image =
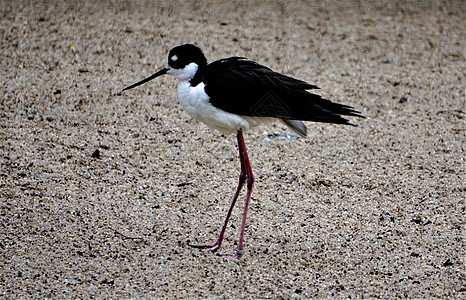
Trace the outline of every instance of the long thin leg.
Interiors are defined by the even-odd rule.
[[[249,191],[249,184],[248,173],[252,174],[252,169],[249,173],[247,170],[247,166],[249,165],[249,169],[251,168],[247,156],[247,152],[245,151],[244,138],[243,140],[242,130],[238,130],[237,136],[240,159],[241,165],[241,173],[240,173],[238,186],[226,216],[218,238],[216,242],[205,244],[190,244],[190,246],[197,248],[207,248],[203,251],[215,251],[219,249],[222,243],[227,226],[229,220],[231,216],[232,212],[243,186],[248,178],[248,193]],[[246,152],[247,163],[245,165],[244,154]],[[241,245],[242,247],[242,242],[240,238]]]
[[[241,257],[243,253],[244,234],[248,210],[255,178],[254,177],[251,165],[249,159],[243,136],[241,130],[239,130],[237,135],[238,139],[238,144],[240,155],[241,165],[244,166],[244,170],[242,169],[242,174],[244,171],[247,181],[247,192],[242,221],[241,225],[240,236],[239,240],[238,247],[235,254],[228,257],[231,259],[236,259]]]

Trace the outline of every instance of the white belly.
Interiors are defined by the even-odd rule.
[[[180,81],[178,85],[178,97],[181,105],[188,114],[189,116],[206,124],[209,128],[218,130],[223,133],[230,133],[235,132],[240,129],[247,130],[264,122],[267,118],[262,118],[242,116],[229,113],[215,107],[209,102],[209,98],[204,89],[205,85],[202,82],[193,88],[188,81]]]

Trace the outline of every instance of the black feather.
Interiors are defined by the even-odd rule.
[[[247,116],[266,117],[272,117],[285,119],[324,122],[328,123],[351,124],[340,115],[363,117],[360,113],[349,106],[336,103],[323,98],[319,95],[306,91],[310,89],[319,89],[315,85],[281,74],[259,64],[240,57],[233,57],[213,62],[202,69],[202,81],[206,84],[205,89],[210,98],[210,102],[216,107],[231,113]]]

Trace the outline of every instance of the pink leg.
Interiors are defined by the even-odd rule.
[[[251,165],[249,160],[241,129],[238,133],[238,142],[240,154],[240,158],[242,166],[244,166],[244,170],[242,167],[242,174],[244,173],[247,180],[247,192],[242,221],[241,225],[240,236],[239,240],[238,247],[235,254],[228,257],[230,259],[236,259],[241,257],[243,253],[244,232],[245,230],[246,220],[253,187],[254,183],[254,177]]]
[[[246,219],[254,181],[254,178],[243,136],[241,128],[237,134],[239,153],[241,165],[241,171],[238,186],[227,214],[219,236],[216,242],[207,244],[190,244],[190,246],[198,248],[207,248],[203,251],[215,251],[219,249],[223,240],[225,231],[233,209],[243,185],[247,180],[247,195],[244,209],[239,242],[235,255],[227,257],[231,259],[239,258],[242,256],[243,250],[244,235]]]

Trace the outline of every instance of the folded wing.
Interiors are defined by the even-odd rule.
[[[356,111],[350,106],[339,104],[323,98],[319,95],[306,91],[310,89],[318,89],[318,87],[297,79],[278,73],[264,66],[240,57],[233,57],[213,62],[207,66],[202,80],[206,85],[205,89],[210,98],[212,105],[231,113],[247,116],[266,117],[273,117],[283,119],[345,124],[351,124],[340,115],[363,117]]]

